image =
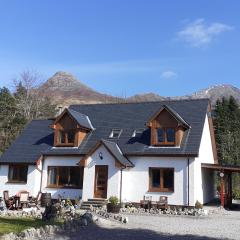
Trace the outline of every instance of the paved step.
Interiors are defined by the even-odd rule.
[[[88,201],[84,201],[81,206],[81,209],[89,210],[91,206],[94,207],[101,207],[107,204],[107,200],[105,199],[88,199]]]

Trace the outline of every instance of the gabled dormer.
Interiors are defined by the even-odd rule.
[[[183,138],[184,134],[185,131],[190,128],[190,126],[178,113],[168,106],[167,105],[163,105],[161,109],[157,112],[148,120],[147,125],[149,128],[150,126],[151,134],[150,142],[151,146],[180,146]]]
[[[52,127],[54,130],[54,146],[57,147],[78,147],[84,139],[88,133],[94,129],[88,116],[70,109],[65,109],[56,119],[53,124]]]

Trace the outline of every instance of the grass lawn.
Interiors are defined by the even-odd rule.
[[[45,225],[58,225],[62,223],[62,221],[48,222],[47,223],[42,221],[41,219],[37,219],[24,217],[20,218],[4,217],[0,217],[0,235],[1,235],[12,232],[14,233],[18,233],[28,228],[35,227],[33,228],[38,228]]]

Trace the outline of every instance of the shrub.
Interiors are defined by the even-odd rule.
[[[198,209],[202,209],[203,207],[203,205],[197,200],[195,204],[195,208]]]
[[[110,202],[108,203],[111,203],[113,205],[117,205],[119,201],[119,199],[115,196],[111,196],[108,201]]]
[[[233,190],[233,198],[236,199],[240,199],[240,190]]]

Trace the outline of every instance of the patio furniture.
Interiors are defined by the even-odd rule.
[[[32,207],[37,207],[35,208],[40,209],[39,206],[41,204],[41,200],[42,192],[39,191],[35,199],[34,197],[29,200],[29,206]]]
[[[152,196],[148,196],[144,195],[144,199],[140,201],[140,206],[146,210],[148,210],[146,209],[150,210],[152,206]]]
[[[19,203],[22,208],[25,207],[27,207],[29,203],[29,192],[21,192],[19,198]]]
[[[166,196],[161,196],[160,195],[159,200],[157,203],[157,208],[159,209],[163,208],[161,209],[167,209],[168,207],[168,197]]]
[[[10,210],[14,208],[14,199],[10,197],[9,196],[9,190],[8,192],[7,190],[3,192],[3,195],[6,206],[8,210]]]

